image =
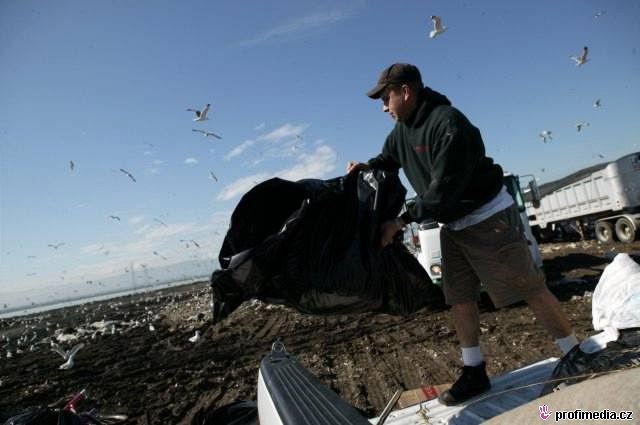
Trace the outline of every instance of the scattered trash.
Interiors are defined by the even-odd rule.
[[[62,408],[46,407],[37,406],[28,408],[24,412],[14,416],[5,421],[3,425],[101,425],[116,424],[124,421],[129,418],[125,415],[107,415],[98,413],[97,409],[93,408],[86,411],[78,412],[78,406],[87,399],[86,389],[83,389],[72,397]]]

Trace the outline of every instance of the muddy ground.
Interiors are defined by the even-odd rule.
[[[293,354],[325,383],[370,417],[378,415],[397,387],[414,388],[453,381],[458,373],[460,353],[445,305],[429,313],[422,311],[409,317],[368,314],[337,316],[312,316],[300,314],[288,308],[255,302],[246,302],[222,323],[211,326],[207,282],[198,284],[0,321],[0,423],[29,406],[57,404],[86,387],[89,398],[83,406],[99,408],[99,412],[128,415],[127,424],[190,424],[196,413],[240,399],[255,400],[258,363],[269,351],[272,343],[279,337]],[[550,286],[561,301],[580,339],[593,334],[591,318],[591,294],[603,269],[618,252],[640,252],[640,243],[604,245],[594,242],[542,244],[545,268]],[[486,303],[481,314],[482,343],[490,374],[496,374],[559,354],[552,341],[538,325],[526,306],[518,305],[495,311]],[[64,350],[80,342],[85,344],[76,355],[73,369],[59,370],[64,359],[50,350],[48,339],[57,335]],[[190,342],[197,329],[203,335],[199,342]]]

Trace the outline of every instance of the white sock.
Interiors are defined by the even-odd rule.
[[[483,355],[480,349],[480,346],[474,346],[472,347],[462,347],[462,352],[463,364],[466,366],[476,366],[480,365],[483,361]]]
[[[573,333],[568,336],[561,338],[555,340],[555,343],[558,347],[563,353],[563,354],[567,354],[573,347],[579,343],[575,335]]]

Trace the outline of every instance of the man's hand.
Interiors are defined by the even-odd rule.
[[[381,227],[381,231],[382,235],[381,242],[382,247],[386,247],[386,246],[391,244],[396,234],[403,229],[404,225],[403,221],[398,216],[398,218],[384,222]]]
[[[365,171],[369,169],[369,168],[368,164],[354,161],[350,161],[347,163],[347,167],[346,169],[348,174],[359,171],[363,170]]]

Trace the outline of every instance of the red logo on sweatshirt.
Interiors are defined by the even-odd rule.
[[[418,145],[414,147],[416,153],[424,153],[428,151],[428,149],[427,145]]]

